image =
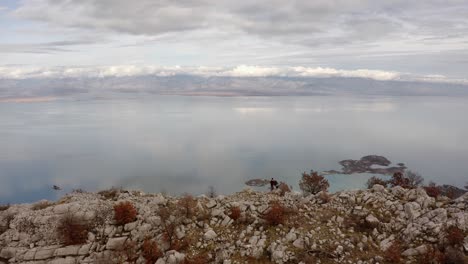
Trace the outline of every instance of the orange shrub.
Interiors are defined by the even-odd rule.
[[[229,217],[233,219],[235,221],[239,219],[241,215],[241,211],[239,207],[235,206],[236,207],[231,207],[230,210]]]
[[[114,206],[114,218],[117,224],[119,225],[123,225],[132,222],[136,220],[137,211],[133,204],[131,202],[125,201],[127,202],[121,202],[115,205]]]
[[[90,226],[84,219],[76,217],[69,213],[62,217],[59,221],[57,228],[57,234],[61,241],[65,245],[72,245],[83,244],[86,242],[89,230],[90,230]]]
[[[285,222],[286,214],[286,210],[279,202],[275,201],[270,204],[270,208],[263,217],[269,225],[277,225],[282,224]]]
[[[146,238],[143,243],[142,248],[142,255],[145,259],[147,264],[154,263],[161,257],[163,256],[163,255],[158,246],[156,242],[148,238]]]

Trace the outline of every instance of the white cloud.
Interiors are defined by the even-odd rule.
[[[461,83],[468,83],[466,79],[451,79],[441,75],[416,75],[391,71],[373,70],[367,69],[345,70],[326,67],[267,67],[252,65],[241,65],[229,68],[225,67],[187,67],[175,66],[171,67],[150,65],[116,65],[114,66],[69,67],[44,67],[8,66],[0,67],[0,78],[7,79],[50,78],[86,78],[91,77],[95,78],[112,77],[126,77],[152,75],[157,76],[191,75],[207,77],[213,76],[238,77],[313,77],[317,78],[340,77],[361,78],[372,79],[382,81],[411,81],[434,82]]]

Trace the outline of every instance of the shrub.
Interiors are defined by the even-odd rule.
[[[191,218],[193,216],[195,207],[196,207],[197,203],[197,202],[191,195],[187,194],[186,194],[181,198],[179,199],[178,203],[179,209],[183,215],[187,218]]]
[[[275,201],[270,203],[270,208],[265,214],[263,217],[268,224],[271,225],[277,225],[285,223],[286,211],[285,209],[279,202]]]
[[[430,247],[426,253],[418,256],[416,262],[419,264],[436,264],[443,263],[444,259],[444,254],[437,249],[433,247]]]
[[[291,188],[285,183],[284,182],[280,182],[279,186],[278,184],[278,188],[280,191],[280,195],[283,196],[286,194],[284,193],[291,192]]]
[[[387,264],[388,263],[401,263],[401,243],[398,241],[394,241],[392,245],[384,252],[384,258]]]
[[[136,242],[132,240],[127,240],[124,245],[119,254],[123,256],[124,259],[131,263],[136,263],[136,261],[139,257],[137,245],[137,242]]]
[[[410,181],[409,179],[404,177],[404,175],[400,172],[395,172],[392,177],[388,182],[389,183],[391,187],[400,186],[404,188],[409,188],[410,186]]]
[[[190,240],[186,238],[182,238],[184,239],[174,239],[170,247],[170,250],[183,251],[187,249],[190,245]]]
[[[145,259],[147,264],[154,263],[161,257],[163,256],[163,255],[158,246],[156,242],[156,241],[146,238],[143,243],[142,248],[142,255]]]
[[[163,239],[167,242],[168,242],[171,248],[172,248],[176,240],[176,225],[174,222],[170,221],[171,214],[168,208],[166,207],[160,207],[157,212],[161,220],[161,225],[163,232]]]
[[[409,189],[410,188],[416,188],[419,186],[421,186],[424,181],[424,179],[419,173],[411,171],[412,170],[407,170],[405,173],[405,178],[407,179]]]
[[[231,207],[230,210],[229,217],[235,221],[239,219],[241,215],[241,211],[239,207],[237,206],[233,207]]]
[[[57,234],[61,241],[65,245],[73,245],[82,244],[86,242],[89,230],[90,230],[90,226],[83,218],[74,216],[70,213],[67,213],[60,219],[57,228]]]
[[[464,253],[454,248],[450,247],[449,247],[445,249],[443,261],[444,264],[466,264]]]
[[[462,245],[465,237],[463,230],[462,230],[455,226],[450,226],[449,228],[448,226],[446,237],[448,244],[452,246]]]
[[[304,193],[311,194],[316,194],[321,191],[325,191],[328,189],[329,185],[328,180],[327,180],[322,176],[317,174],[319,173],[312,171],[308,175],[305,171],[302,175],[302,178],[299,184],[300,188]]]
[[[435,184],[434,182],[430,182],[429,185],[424,187],[425,190],[427,194],[431,197],[437,198],[441,193],[440,187]]]
[[[381,186],[387,187],[388,182],[382,179],[375,176],[371,176],[373,177],[369,178],[366,184],[367,188],[370,189],[376,184],[383,185]]]
[[[125,201],[127,202],[121,202],[115,205],[114,206],[114,218],[117,224],[120,225],[124,225],[128,223],[132,222],[136,220],[137,211],[133,204],[131,202]]]

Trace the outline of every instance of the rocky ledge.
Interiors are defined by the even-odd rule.
[[[137,191],[113,191],[97,193],[74,192],[55,202],[42,201],[35,204],[12,205],[0,211],[0,263],[172,263],[400,263],[435,263],[439,261],[447,263],[466,263],[468,244],[468,193],[454,200],[444,197],[432,198],[422,189],[385,188],[375,184],[371,190],[347,191],[330,194],[303,195],[298,193],[260,192],[247,189],[229,196],[205,197],[172,197],[159,194],[147,194]],[[124,203],[132,209],[136,216],[117,218],[117,208]],[[82,234],[75,229],[86,226],[84,239],[73,239]],[[64,235],[64,219],[70,219],[71,224]]]

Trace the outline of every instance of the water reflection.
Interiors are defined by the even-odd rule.
[[[215,97],[145,96],[140,98],[84,101],[62,101],[19,103],[0,103],[0,203],[28,201],[45,198],[50,199],[60,195],[49,188],[55,183],[67,191],[77,187],[93,191],[114,186],[138,188],[151,193],[165,190],[171,193],[204,193],[211,184],[222,194],[241,190],[248,179],[273,177],[291,184],[296,188],[302,172],[312,169],[320,171],[339,168],[337,161],[350,158],[355,159],[370,154],[383,155],[395,163],[404,162],[411,169],[418,171],[427,179],[450,184],[463,184],[466,178],[468,146],[464,141],[468,128],[463,113],[468,112],[468,100],[464,98],[420,97],[369,98],[321,97]],[[359,188],[368,176],[339,175],[331,178],[331,190],[337,190],[344,186]]]

